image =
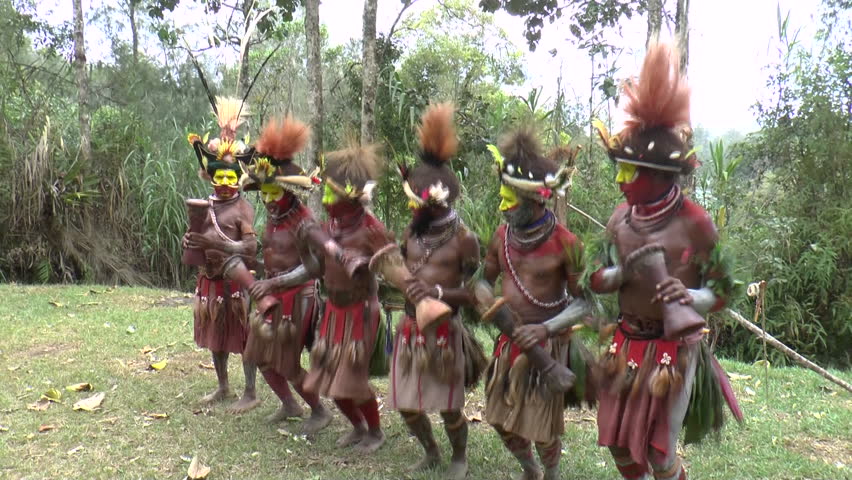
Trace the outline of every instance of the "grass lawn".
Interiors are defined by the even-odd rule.
[[[384,407],[381,411],[388,442],[372,458],[334,449],[334,440],[347,429],[343,418],[335,412],[335,421],[315,438],[307,440],[287,433],[298,432],[298,420],[269,427],[262,419],[278,405],[267,386],[260,384],[261,407],[242,416],[228,416],[223,405],[204,410],[195,401],[214,387],[215,379],[207,352],[196,349],[192,339],[192,318],[188,296],[179,292],[134,288],[28,286],[0,285],[0,478],[183,478],[193,455],[212,468],[209,478],[357,479],[442,478],[441,469],[430,475],[405,476],[405,467],[419,458],[420,448],[407,434],[397,414]],[[771,369],[766,377],[762,368],[740,363],[723,361],[746,414],[744,425],[728,423],[719,440],[686,447],[683,451],[692,479],[852,479],[852,396],[811,372],[796,368]],[[617,479],[616,471],[605,449],[597,448],[594,411],[567,411],[562,468],[566,479]],[[470,479],[505,479],[517,473],[516,464],[502,447],[496,434],[482,421],[483,395],[481,388],[469,394],[466,413],[473,421],[469,445]],[[73,411],[72,404],[97,392],[106,393],[100,410]],[[62,392],[61,401],[42,411],[30,408],[51,387]],[[240,390],[243,383],[240,362],[233,358],[230,367],[233,387]],[[69,392],[64,387],[81,382],[92,383],[94,392]],[[447,458],[449,449],[439,423],[435,422],[436,435]],[[379,378],[373,381],[381,395],[387,392],[387,380]],[[149,370],[149,364],[166,359],[165,369]],[[850,382],[850,372],[836,372]]]

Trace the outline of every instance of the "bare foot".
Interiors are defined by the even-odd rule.
[[[546,469],[544,475],[544,480],[557,480],[561,479],[560,472],[558,465],[557,467],[551,468]]]
[[[276,424],[288,418],[301,417],[304,412],[303,408],[292,397],[287,400],[282,402],[281,406],[272,414],[266,417],[266,421],[271,424]]]
[[[309,418],[302,423],[302,430],[303,434],[310,435],[315,434],[328,426],[332,419],[332,413],[321,404],[319,406],[313,409]]]
[[[354,444],[357,444],[362,441],[362,440],[367,433],[366,429],[362,426],[363,427],[357,427],[355,428],[347,434],[341,437],[336,441],[336,445],[341,448],[350,446]]]
[[[466,477],[468,470],[468,464],[466,458],[459,460],[452,460],[447,471],[446,478],[449,480],[462,480]]]
[[[535,470],[526,470],[518,476],[514,480],[544,480],[544,474],[540,469],[536,468]]]
[[[226,412],[234,414],[239,414],[244,413],[253,409],[260,404],[260,400],[256,398],[255,394],[244,393],[244,395],[236,402],[227,408]]]
[[[223,387],[221,385],[218,389],[213,392],[202,397],[199,402],[202,404],[210,404],[219,402],[231,397],[235,396],[232,390],[227,386]]]
[[[353,448],[360,453],[365,454],[373,453],[382,446],[385,440],[384,434],[381,430],[379,430],[366,432],[360,442]]]
[[[432,454],[426,453],[423,458],[413,465],[406,470],[410,473],[414,473],[433,469],[440,464],[440,454]]]

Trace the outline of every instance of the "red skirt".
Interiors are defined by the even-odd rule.
[[[252,312],[249,332],[244,354],[245,360],[258,366],[261,370],[270,369],[292,381],[299,381],[304,373],[300,363],[300,359],[307,333],[313,324],[313,319],[316,311],[314,281],[309,281],[304,284],[273,294],[281,303],[281,318],[273,320],[269,314],[266,318],[260,318],[257,311]],[[271,338],[263,338],[258,332],[261,323],[274,324]]]
[[[194,304],[194,339],[198,347],[208,349],[213,352],[242,353],[246,344],[248,333],[247,308],[245,295],[236,282],[220,278],[211,279],[203,275],[198,275],[196,294]]]

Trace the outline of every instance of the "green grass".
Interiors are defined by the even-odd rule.
[[[260,385],[261,407],[239,417],[226,414],[223,405],[201,410],[194,401],[215,386],[214,372],[201,366],[210,362],[207,352],[194,348],[189,300],[182,293],[138,288],[108,289],[102,286],[44,287],[0,285],[0,478],[182,478],[193,454],[213,469],[209,478],[360,479],[441,478],[441,473],[406,477],[403,470],[421,454],[394,411],[381,409],[388,442],[374,457],[361,457],[350,451],[336,451],[332,445],[347,426],[338,414],[328,429],[309,442],[278,432],[298,429],[298,421],[268,427],[262,420],[277,404],[267,386]],[[732,380],[748,420],[742,425],[728,423],[718,442],[711,440],[683,450],[693,479],[852,479],[852,396],[811,372],[795,368],[771,369],[767,380],[762,368],[723,360],[726,370],[745,376]],[[608,452],[596,446],[595,413],[567,411],[563,461],[564,479],[618,479]],[[518,469],[487,424],[473,423],[470,441],[470,479],[509,479]],[[66,385],[90,381],[97,392],[107,392],[101,409],[94,412],[72,411],[73,403],[92,394],[64,391]],[[62,402],[40,412],[26,408],[52,386],[63,391]],[[469,393],[466,413],[475,420],[483,415],[482,389]],[[243,387],[240,363],[233,358],[230,371],[235,388]],[[147,370],[150,362],[167,358],[168,366],[162,371]],[[437,437],[447,457],[448,446],[439,424],[435,422]],[[385,378],[373,381],[380,394],[388,392]],[[145,413],[166,413],[167,419],[150,419]],[[56,429],[38,434],[41,425],[54,425]],[[147,347],[157,349],[149,354],[141,353]],[[850,381],[849,372],[836,372]]]

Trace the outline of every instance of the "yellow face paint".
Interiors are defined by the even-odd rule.
[[[260,189],[261,191],[261,198],[264,203],[270,203],[275,202],[281,199],[284,195],[284,189],[277,185],[273,184],[262,184]]]
[[[516,207],[519,203],[517,195],[514,190],[502,183],[499,192],[501,198],[501,202],[499,206],[499,211],[506,211]]]
[[[238,177],[235,171],[228,169],[219,169],[214,172],[213,180],[213,184],[217,186],[233,186],[237,185],[238,181]]]
[[[627,184],[631,183],[637,179],[638,175],[638,167],[635,165],[622,162],[618,162],[618,170],[616,178],[616,182],[619,184]]]
[[[334,190],[327,183],[324,187],[322,202],[323,205],[332,205],[338,201],[338,196]]]

